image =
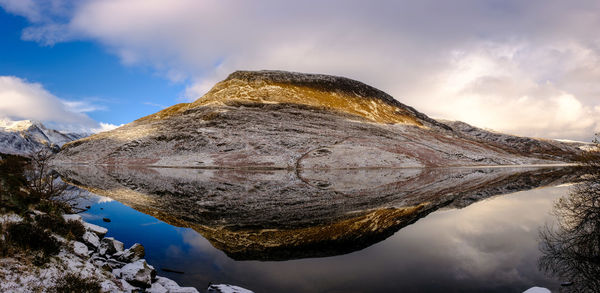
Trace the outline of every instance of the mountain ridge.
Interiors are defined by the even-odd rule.
[[[26,156],[42,149],[47,149],[53,152],[58,152],[63,145],[71,141],[83,138],[86,134],[72,133],[67,133],[59,131],[46,127],[42,122],[33,120],[23,120],[15,121],[7,119],[0,119],[0,153]]]

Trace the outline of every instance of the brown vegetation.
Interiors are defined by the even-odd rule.
[[[55,287],[49,289],[48,291],[52,293],[70,293],[74,292],[83,293],[93,293],[100,292],[101,287],[98,280],[92,279],[87,279],[75,274],[68,274],[59,279]]]

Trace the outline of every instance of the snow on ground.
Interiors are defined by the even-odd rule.
[[[40,266],[32,264],[30,255],[18,255],[8,258],[0,258],[0,292],[44,292],[49,288],[55,287],[59,280],[68,275],[76,275],[83,279],[95,279],[100,283],[101,291],[114,293],[125,292],[135,292],[168,293],[172,292],[187,293],[198,293],[198,289],[191,287],[180,287],[175,281],[162,277],[157,277],[155,269],[142,258],[145,254],[144,249],[140,244],[134,244],[130,249],[124,249],[122,242],[110,237],[102,237],[107,233],[107,229],[99,226],[83,222],[80,215],[63,215],[64,220],[81,221],[87,229],[82,242],[76,241],[71,241],[56,235],[53,236],[63,244],[58,255],[50,258],[47,264]],[[239,293],[247,293],[251,291],[236,286],[226,285],[216,285],[215,290],[208,292]],[[22,217],[15,214],[0,215],[0,224],[23,221]]]
[[[522,293],[550,293],[552,292],[548,289],[541,287],[532,287]]]
[[[252,293],[254,292],[237,286],[222,284],[218,284],[220,285],[210,285],[207,291],[207,292],[212,293]]]
[[[22,217],[16,214],[6,214],[4,215],[0,215],[0,225],[2,224],[15,223],[20,222],[24,219]]]

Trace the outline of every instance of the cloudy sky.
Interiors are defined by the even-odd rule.
[[[388,92],[397,99],[435,118],[461,120],[478,126],[521,135],[588,140],[600,129],[600,29],[600,1],[523,0],[312,1],[255,0],[251,1],[151,0],[96,0],[66,1],[0,0],[0,111],[0,117],[38,119],[66,126],[79,124],[97,128],[126,123],[170,105],[198,98],[215,83],[236,69],[275,69],[341,75],[362,81]]]

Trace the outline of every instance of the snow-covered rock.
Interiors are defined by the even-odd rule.
[[[137,292],[141,291],[137,287],[133,286],[126,281],[127,280],[121,279],[120,278],[121,286],[124,290],[124,292]]]
[[[551,293],[551,291],[549,289],[541,287],[532,287],[523,292],[524,293]]]
[[[212,293],[253,293],[253,291],[247,290],[247,289],[236,286],[224,284],[219,284],[217,285],[210,285],[207,290],[207,292]]]
[[[145,254],[145,250],[143,246],[138,243],[136,243],[131,247],[121,252],[115,253],[113,257],[114,257],[119,260],[125,262],[133,262],[138,260],[144,258]]]
[[[161,285],[157,282],[153,283],[152,283],[151,287],[147,289],[146,288],[146,292],[151,293],[169,293],[169,290],[168,290]]]
[[[65,214],[62,216],[65,221],[78,221],[82,222],[82,218],[81,215],[75,214]]]
[[[199,292],[196,288],[190,287],[181,287],[179,288],[170,290],[169,292],[172,293],[199,293]]]
[[[105,280],[100,283],[100,292],[107,293],[121,292],[122,290],[113,282],[109,280]]]
[[[121,268],[121,277],[132,285],[147,288],[151,286],[153,278],[155,278],[156,273],[154,267],[148,265],[146,261],[142,259],[137,261],[133,263],[128,264]]]
[[[99,248],[100,244],[100,239],[97,234],[94,233],[89,231],[86,231],[83,235],[82,239],[83,237],[84,242],[90,246],[95,249]]]
[[[156,283],[160,284],[163,287],[170,291],[175,290],[180,288],[180,286],[174,281],[165,277],[156,276]]]
[[[85,257],[89,256],[89,252],[90,253],[87,246],[83,243],[76,241],[74,241],[73,244],[73,250],[75,254],[80,256]]]
[[[123,242],[116,240],[112,237],[104,237],[100,242],[100,246],[99,251],[100,255],[112,255],[119,252],[123,252],[124,246]]]
[[[86,229],[87,230],[96,234],[100,237],[103,237],[108,231],[109,230],[105,228],[97,225],[85,222],[83,224]]]

